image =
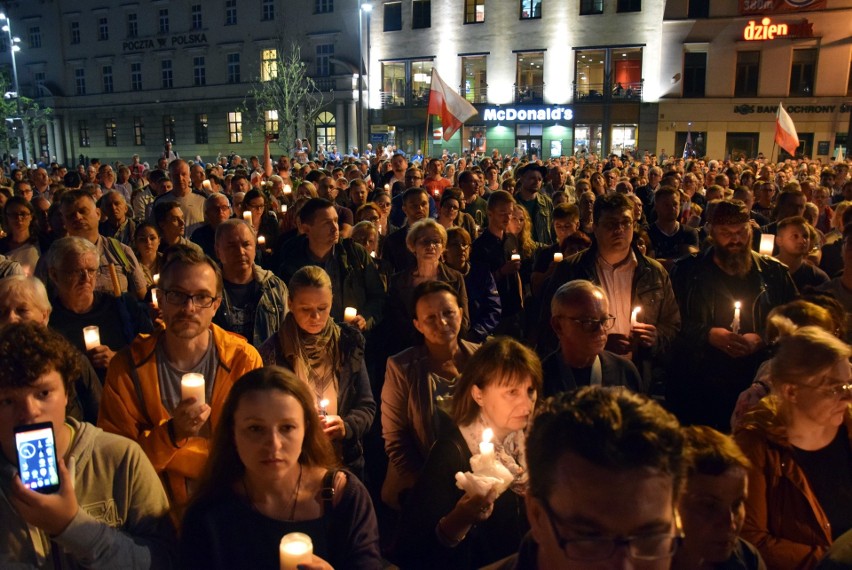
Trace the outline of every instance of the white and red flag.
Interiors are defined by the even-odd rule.
[[[470,118],[479,112],[465,99],[446,85],[434,67],[432,71],[429,102],[427,111],[429,115],[440,115],[443,131],[443,140],[448,141],[455,132]]]
[[[779,147],[783,149],[790,155],[795,156],[795,152],[800,143],[793,121],[780,102],[776,117],[775,140]]]

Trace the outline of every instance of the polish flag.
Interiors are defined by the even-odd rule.
[[[790,116],[783,108],[782,104],[779,101],[779,105],[776,117],[775,142],[790,155],[795,156],[795,152],[800,143],[793,121]]]
[[[440,115],[443,129],[443,140],[448,141],[455,132],[470,118],[479,113],[468,101],[447,86],[438,74],[434,67],[432,71],[429,102],[427,111],[429,115]]]

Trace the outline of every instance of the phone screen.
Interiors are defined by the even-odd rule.
[[[47,494],[57,492],[59,488],[59,478],[56,461],[56,451],[54,435],[52,424],[48,422],[26,426],[21,426],[15,429],[15,433],[19,472],[22,481],[25,486],[37,492]]]

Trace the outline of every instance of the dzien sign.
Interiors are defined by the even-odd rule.
[[[796,38],[813,37],[813,24],[804,19],[797,23],[773,23],[770,18],[766,17],[761,20],[759,24],[754,20],[749,21],[743,32],[743,38],[747,41],[757,41],[772,40],[779,37]]]
[[[560,121],[562,120],[569,121],[573,120],[573,112],[570,108],[556,107],[549,107],[538,109],[519,109],[512,107],[507,107],[503,108],[484,108],[482,115],[482,120],[487,121]]]

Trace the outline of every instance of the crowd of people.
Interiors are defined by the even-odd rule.
[[[311,538],[312,552],[298,568],[459,568],[521,569],[604,568],[749,569],[852,568],[852,327],[852,181],[846,161],[687,158],[505,155],[412,157],[387,147],[348,155],[312,149],[302,138],[276,159],[267,136],[262,157],[183,160],[170,146],[156,163],[53,165],[8,168],[0,187],[0,567],[109,568],[278,568],[285,554],[282,538],[298,532]],[[55,447],[44,460],[59,476],[58,492],[22,483],[15,432],[45,421],[54,429]]]

